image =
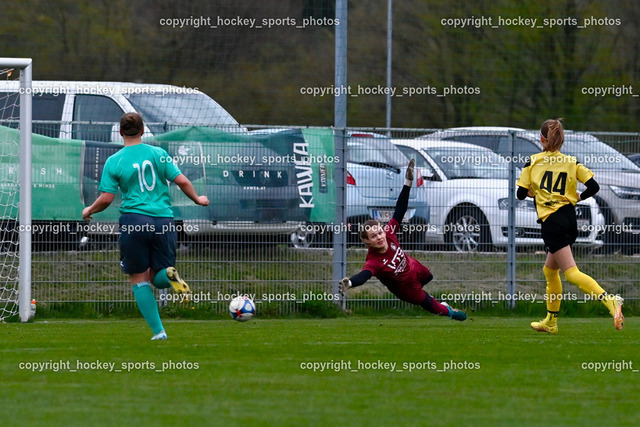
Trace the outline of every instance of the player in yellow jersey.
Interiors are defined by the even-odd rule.
[[[534,199],[547,255],[543,271],[547,283],[546,292],[548,313],[546,318],[538,322],[532,322],[530,326],[538,332],[558,333],[557,318],[561,302],[562,284],[558,271],[563,270],[566,279],[592,298],[600,300],[608,309],[613,317],[616,329],[622,329],[624,320],[622,313],[622,298],[615,295],[608,295],[593,278],[581,272],[576,265],[571,248],[577,237],[577,224],[575,206],[577,202],[592,196],[598,192],[599,186],[590,170],[578,162],[575,157],[562,154],[560,150],[564,141],[564,130],[560,119],[549,119],[542,124],[540,138],[544,151],[533,156],[523,169],[517,183],[518,187],[517,194],[518,199],[523,200],[528,196]],[[578,180],[588,188],[581,193],[576,192]]]

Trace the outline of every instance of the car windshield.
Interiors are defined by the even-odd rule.
[[[358,138],[350,138],[347,144],[347,161],[353,163],[369,166],[376,167],[400,169],[406,167],[408,163],[408,159],[400,150],[385,139],[367,138]]]
[[[582,137],[578,135],[572,136],[567,135],[561,151],[565,154],[575,156],[577,160],[591,170],[606,170],[640,172],[640,168],[631,161],[625,156],[605,143],[592,137]]]
[[[183,94],[131,94],[125,95],[135,109],[142,114],[149,128],[154,132],[161,130],[167,131],[182,126],[201,126],[230,127],[237,126],[238,122],[225,110],[211,98],[201,93],[185,93]],[[163,129],[153,129],[159,127]]]
[[[486,178],[509,179],[509,164],[506,159],[489,150],[478,150],[454,147],[450,148],[442,147],[444,148],[429,149],[428,153],[438,165],[448,179],[477,178]]]

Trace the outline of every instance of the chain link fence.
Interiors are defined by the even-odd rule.
[[[177,201],[179,242],[177,267],[195,294],[190,306],[224,313],[229,300],[236,295],[250,295],[264,314],[285,315],[339,302],[340,296],[331,278],[334,267],[333,236],[346,233],[348,276],[360,272],[367,252],[358,235],[359,225],[371,217],[386,222],[393,212],[409,158],[416,158],[418,172],[406,216],[398,236],[405,250],[432,270],[435,279],[424,289],[449,302],[468,307],[486,307],[518,299],[543,304],[544,286],[542,271],[545,255],[533,202],[518,202],[515,219],[516,293],[510,295],[507,276],[509,246],[508,231],[508,170],[512,165],[520,170],[529,155],[541,151],[536,132],[515,130],[515,157],[509,158],[505,144],[510,128],[478,128],[447,130],[347,128],[347,159],[330,158],[331,150],[311,170],[320,193],[302,193],[294,151],[317,139],[333,142],[331,129],[247,126],[239,141],[224,140],[224,153],[215,141],[170,140],[159,141],[174,155],[197,142],[203,160],[217,159],[210,164],[194,165],[193,157],[180,167],[213,202],[208,219],[179,219],[193,208]],[[579,268],[594,277],[607,291],[632,299],[638,298],[640,215],[640,169],[626,157],[637,149],[637,134],[567,132],[564,152],[575,156],[593,170],[602,190],[595,198],[577,204],[579,234],[574,251]],[[33,296],[41,304],[91,303],[104,312],[121,306],[134,307],[126,276],[120,272],[116,227],[109,220],[97,223],[43,221],[40,233],[34,233]],[[357,312],[387,308],[407,308],[373,277],[366,286],[349,291],[344,308]],[[312,198],[329,193],[330,186],[345,185],[347,222],[341,225],[331,220],[339,200]],[[184,308],[170,293],[157,295],[160,303]],[[347,183],[333,182],[333,169],[345,166]],[[296,211],[304,203],[324,210],[317,216]],[[585,298],[575,287],[566,286],[566,298],[580,301]],[[111,218],[117,217],[116,207],[111,207]]]
[[[422,0],[395,2],[388,16],[387,2],[361,0],[338,10],[339,3],[315,0],[246,2],[197,0],[179,6],[173,1],[140,0],[134,7],[120,0],[110,2],[25,0],[6,4],[0,17],[4,32],[22,36],[0,40],[5,56],[33,57],[37,79],[34,83],[34,132],[54,140],[35,138],[33,295],[39,303],[66,305],[87,302],[105,310],[134,304],[126,278],[119,270],[115,205],[90,224],[80,221],[82,209],[96,199],[103,161],[121,146],[117,124],[123,112],[140,111],[145,118],[148,141],[165,149],[213,206],[201,210],[173,188],[172,193],[179,230],[178,269],[201,299],[216,311],[224,311],[226,297],[240,292],[253,295],[260,311],[286,314],[336,302],[336,272],[357,273],[367,254],[358,236],[358,225],[372,217],[386,222],[393,211],[408,157],[416,157],[419,171],[400,236],[403,248],[432,269],[435,278],[426,290],[451,302],[466,297],[474,304],[506,301],[511,288],[541,303],[544,286],[541,268],[545,256],[531,200],[512,204],[513,172],[540,149],[534,130],[545,117],[565,116],[567,127],[588,131],[567,133],[569,153],[592,167],[602,191],[577,207],[580,231],[574,250],[579,266],[610,291],[637,298],[640,181],[637,167],[629,162],[640,150],[638,123],[638,30],[640,8],[635,2],[563,1],[551,7],[543,2],[445,2]],[[343,308],[358,311],[403,306],[374,279],[366,286],[351,291]],[[0,83],[0,127],[17,128],[17,77],[9,71]],[[339,93],[348,97],[345,155],[333,145],[334,104]],[[347,25],[349,46],[342,65],[336,58],[336,38],[346,46]],[[337,256],[333,241],[345,235],[346,260]],[[447,128],[463,125],[508,125],[516,128]],[[337,221],[333,213],[344,203],[346,221]],[[6,236],[15,233],[14,222],[3,224]],[[300,162],[303,155],[321,157],[322,161]],[[246,123],[284,123],[288,126],[253,126]],[[515,255],[516,282],[509,279]],[[335,78],[348,65],[348,78]],[[8,162],[0,172],[14,173]],[[510,225],[509,209],[516,209]]]

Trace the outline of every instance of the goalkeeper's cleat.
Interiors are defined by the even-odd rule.
[[[531,322],[530,326],[535,330],[539,332],[545,332],[551,334],[558,334],[558,328],[557,321],[552,321],[549,315],[548,317],[538,322]]]
[[[463,321],[467,319],[467,316],[465,312],[461,310],[455,309],[449,306],[449,304],[445,302],[441,302],[442,305],[446,306],[449,311],[448,317],[451,319],[459,321]]]
[[[613,298],[614,316],[614,325],[617,330],[623,329],[624,323],[624,317],[622,313],[623,298],[617,295]]]
[[[155,335],[150,339],[152,340],[167,340],[167,338],[168,338],[166,333],[164,330],[159,333]]]
[[[166,273],[169,280],[174,291],[179,294],[188,294],[191,292],[189,287],[185,281],[180,277],[177,271],[174,267],[169,267],[166,269]]]

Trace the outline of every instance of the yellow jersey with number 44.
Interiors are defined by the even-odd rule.
[[[577,181],[584,183],[593,177],[593,173],[586,167],[578,162],[575,157],[563,154],[558,151],[552,152],[545,151],[531,156],[530,161],[526,163],[517,182],[518,186],[532,190],[536,207],[538,218],[542,221],[563,206],[570,203],[574,205],[578,202],[577,189]]]

